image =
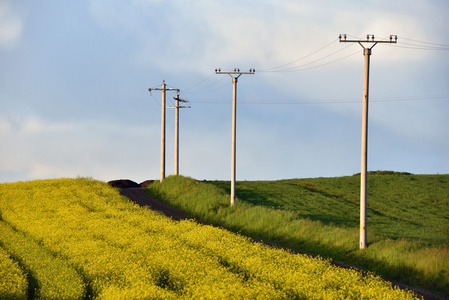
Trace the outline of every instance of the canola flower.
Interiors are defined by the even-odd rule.
[[[393,288],[392,284],[372,275],[362,276],[359,272],[334,267],[328,261],[290,253],[280,249],[273,249],[222,229],[198,224],[190,220],[177,222],[149,209],[139,207],[120,195],[118,191],[99,181],[82,179],[62,179],[0,184],[0,209],[3,222],[37,243],[45,251],[62,260],[81,276],[88,297],[95,299],[417,299],[413,293]],[[36,266],[24,262],[31,273]],[[19,250],[11,247],[13,254]],[[73,281],[68,278],[61,281]]]
[[[31,286],[33,295],[39,299],[51,299],[66,300],[83,299],[85,291],[83,281],[80,275],[65,261],[54,256],[44,249],[33,240],[26,236],[22,233],[18,232],[5,222],[0,220],[0,243],[5,250],[11,253],[21,264],[26,266],[26,271],[34,281],[35,286]],[[22,275],[25,286],[27,286],[25,278]],[[1,299],[9,299],[8,297],[0,298]]]
[[[0,248],[0,299],[27,299],[27,288],[28,286],[25,274],[24,273],[19,266],[17,262],[12,259],[4,249]]]

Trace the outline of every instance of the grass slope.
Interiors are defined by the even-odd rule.
[[[412,175],[387,172],[370,172],[368,186],[369,191],[368,200],[368,236],[369,248],[363,251],[358,251],[359,176],[332,178],[300,179],[252,182],[246,181],[237,183],[237,194],[238,200],[233,207],[229,207],[229,182],[200,182],[180,176],[167,177],[162,184],[157,182],[148,188],[150,194],[161,199],[203,221],[222,226],[237,232],[292,248],[317,254],[364,268],[375,272],[389,279],[399,281],[410,286],[419,287],[449,295],[449,253],[445,232],[448,225],[448,203],[449,175]]]
[[[428,245],[448,245],[449,213],[449,175],[416,175],[386,172],[370,172],[368,179],[368,217],[367,228],[379,238],[399,239],[403,238],[421,242]],[[360,175],[343,177],[281,180],[277,181],[238,181],[236,194],[239,200],[257,205],[273,207],[278,209],[294,211],[301,217],[320,221],[324,224],[332,224],[339,227],[358,228],[359,224],[360,184]],[[230,186],[229,182],[221,181],[211,181],[211,183],[229,192]]]

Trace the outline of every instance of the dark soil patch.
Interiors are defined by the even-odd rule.
[[[113,187],[121,189],[134,188],[145,188],[152,184],[155,181],[153,180],[146,180],[141,183],[140,184],[128,179],[117,179],[119,180],[114,180],[107,182],[107,183]]]
[[[176,220],[191,219],[188,215],[179,211],[164,203],[149,196],[145,193],[143,188],[125,188],[120,190],[120,193],[124,196],[128,197],[132,201],[142,206],[149,206],[153,210],[161,212],[168,217],[172,218],[172,219]]]
[[[150,185],[155,181],[153,180],[147,180],[141,183],[140,184],[141,187],[144,188],[148,187]]]
[[[107,183],[113,187],[122,189],[129,188],[140,188],[140,184],[128,179],[121,179],[117,180],[112,180]]]

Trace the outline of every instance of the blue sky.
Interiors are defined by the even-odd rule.
[[[360,45],[339,43],[338,37],[341,32],[358,39],[372,33],[380,40],[393,34],[398,36],[398,45],[379,44],[374,47],[371,58],[369,119],[368,170],[405,171],[420,174],[449,174],[449,19],[449,4],[446,0],[376,1],[340,1],[254,0],[242,1],[82,0],[78,1],[58,0],[0,0],[0,182],[76,176],[91,177],[105,181],[127,177],[137,182],[160,177],[161,92],[148,93],[148,88],[160,88],[163,80],[171,87],[181,89],[181,98],[190,100],[191,108],[180,111],[180,173],[198,179],[231,179],[231,159],[232,82],[228,75],[214,75],[215,68],[226,70],[256,68],[256,74],[239,77],[237,123],[237,180],[260,180],[351,175],[360,172],[363,67],[364,59]],[[167,109],[167,149],[166,175],[173,174],[174,109]],[[172,105],[173,93],[167,93],[168,104]]]

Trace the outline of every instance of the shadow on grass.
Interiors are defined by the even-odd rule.
[[[269,200],[269,195],[265,192],[259,193],[252,189],[244,188],[240,188],[237,183],[236,190],[236,194],[239,200],[245,201],[245,202],[257,205],[261,205],[274,208],[278,208],[281,206],[277,203]],[[206,183],[215,185],[219,188],[224,190],[226,193],[230,194],[231,187],[229,181],[206,181]]]
[[[269,208],[278,209],[283,209],[284,207],[280,203],[271,200],[279,195],[275,193],[271,194],[267,191],[259,192],[254,189],[246,187],[240,187],[237,183],[236,190],[237,197],[240,201]],[[299,217],[306,219],[307,218],[313,221],[319,221],[326,225],[335,225],[347,228],[356,228],[359,224],[358,220],[349,220],[345,214],[339,215],[334,213],[325,214],[327,213],[301,213],[301,211],[297,211]],[[306,185],[302,185],[292,184],[301,188],[303,188],[312,193],[316,193],[324,197],[334,199],[341,199],[345,200],[344,197],[330,194],[320,191]],[[207,181],[207,183],[212,184],[224,190],[229,194],[230,192],[230,183],[225,181]],[[350,201],[346,201],[352,205],[354,204]],[[354,209],[358,210],[358,206]]]

